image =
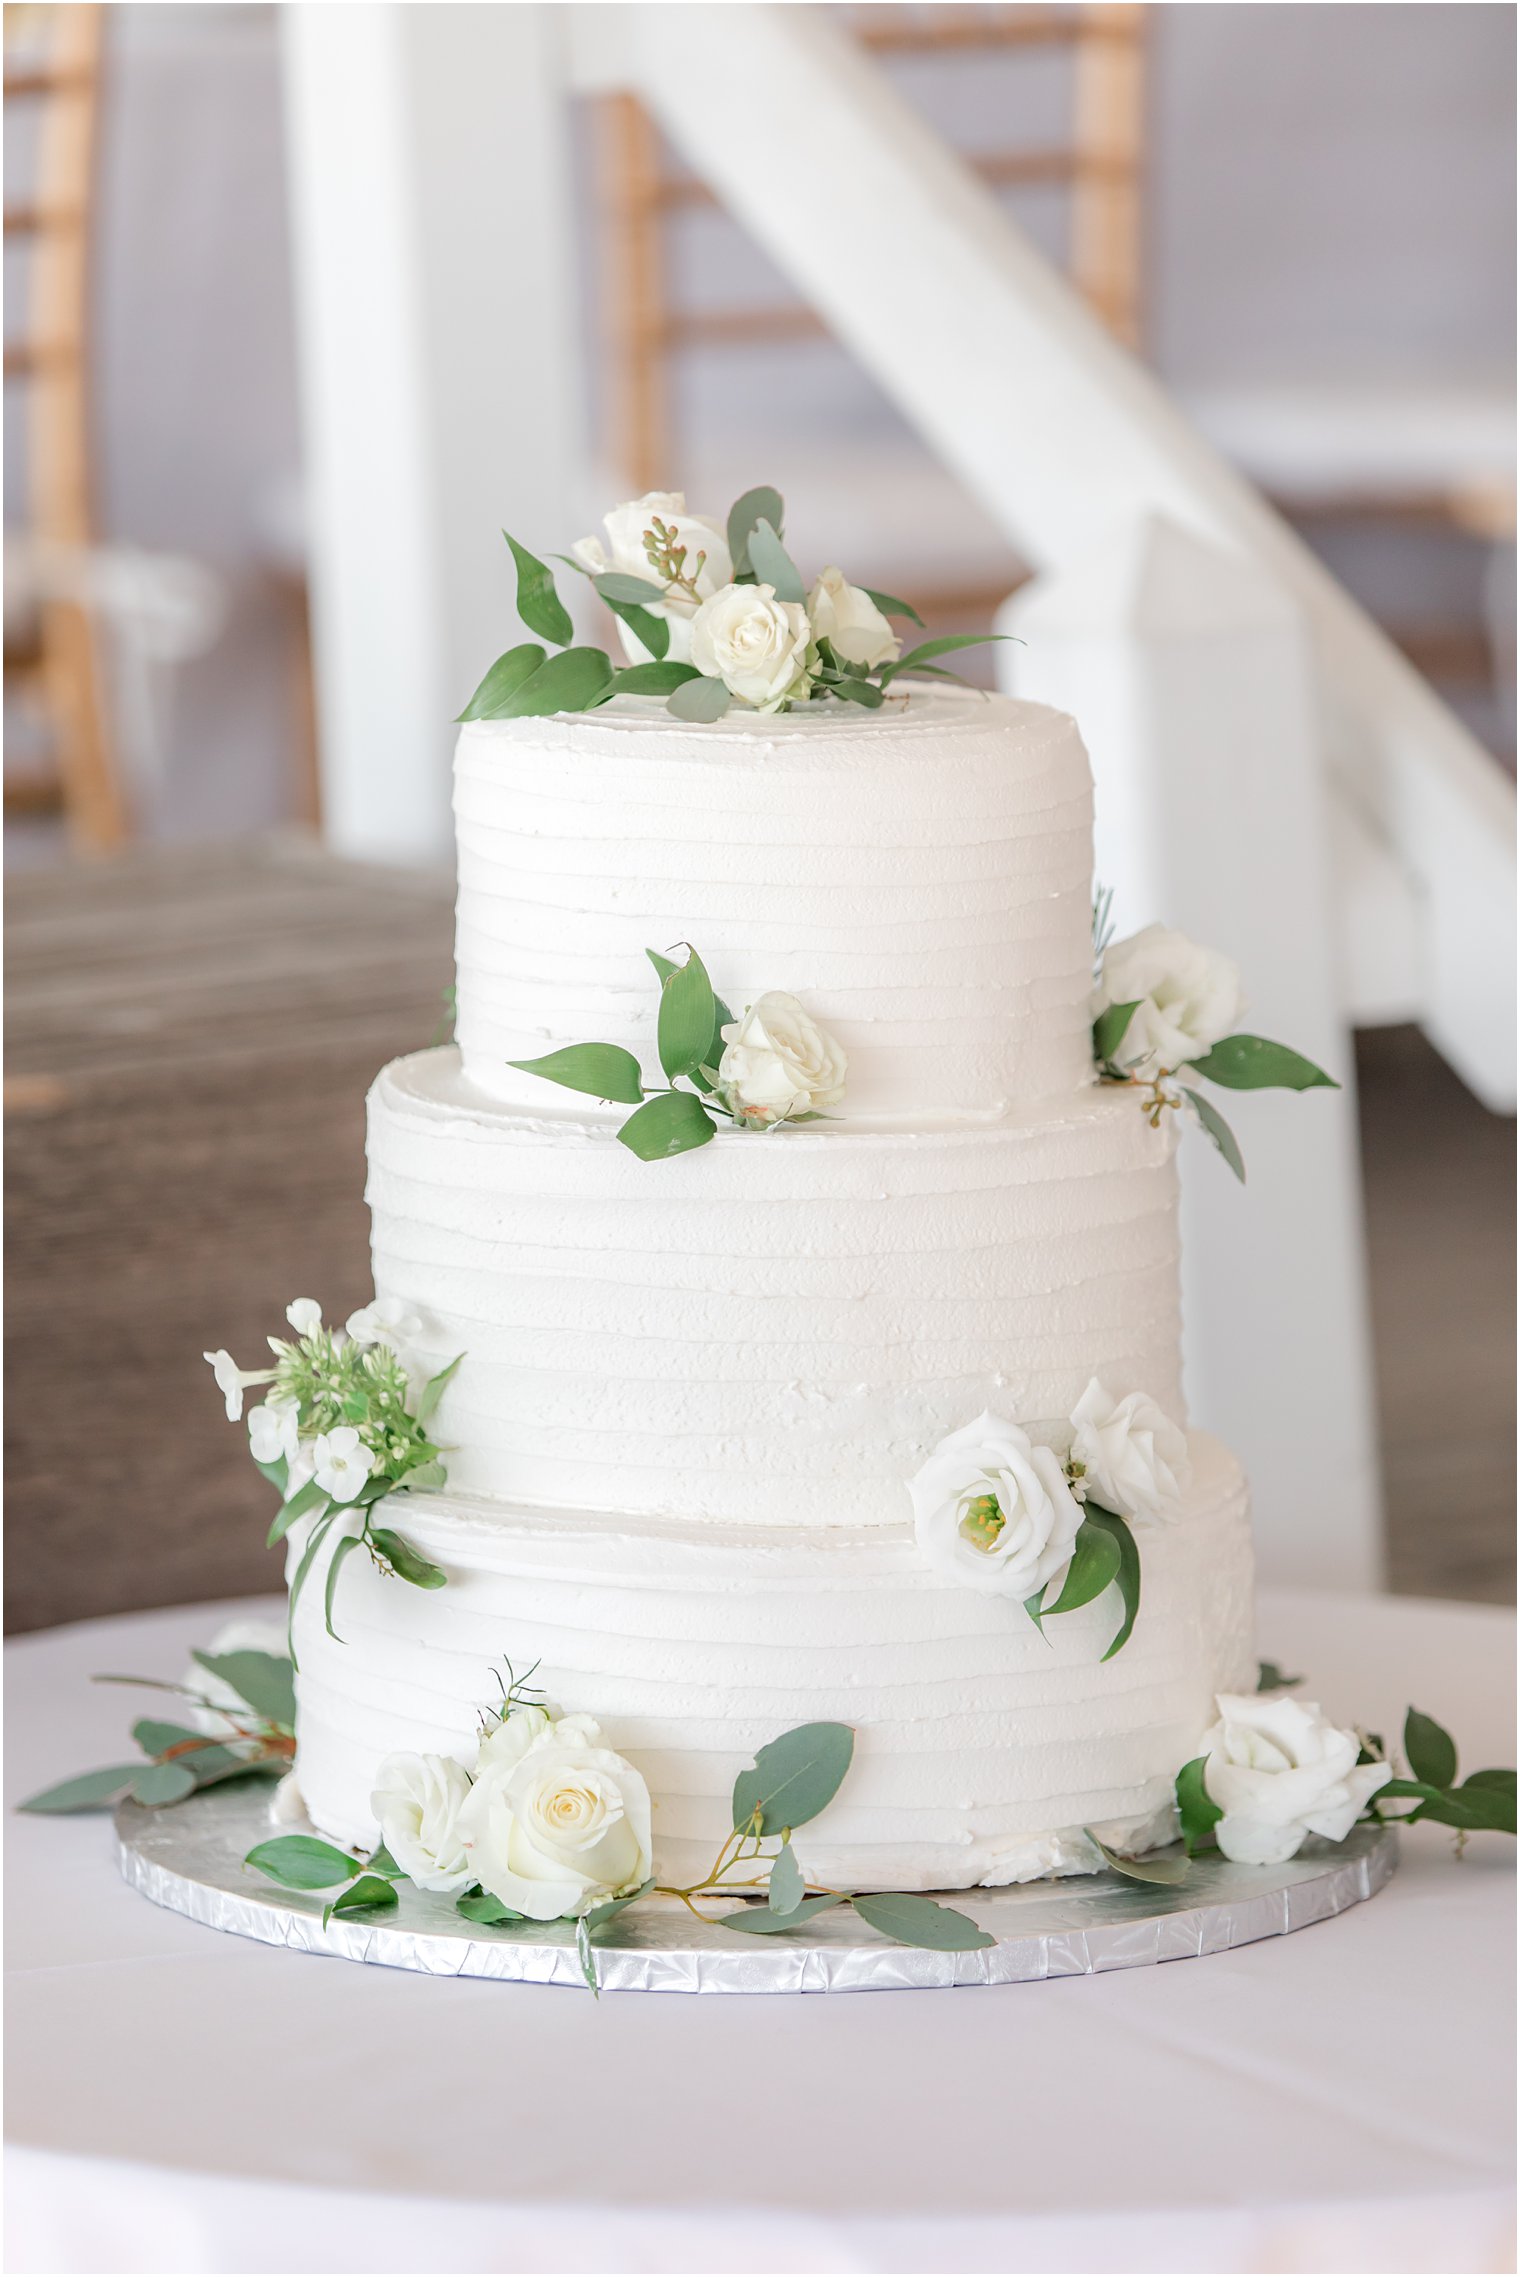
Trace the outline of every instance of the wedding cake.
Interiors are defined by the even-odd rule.
[[[1075,723],[1048,708],[907,677],[864,700],[674,715],[654,694],[622,693],[593,709],[468,720],[457,739],[457,1041],[387,1066],[369,1095],[368,1184],[377,1301],[421,1375],[449,1373],[429,1422],[448,1484],[404,1494],[406,1542],[447,1585],[412,1589],[366,1558],[295,1606],[299,1790],[314,1826],[350,1845],[374,1843],[376,1770],[396,1755],[451,1757],[468,1769],[505,1666],[590,1718],[648,1782],[655,1874],[691,1880],[710,1856],[737,1774],[776,1733],[821,1719],[854,1727],[850,1780],[795,1842],[808,1880],[854,1888],[955,1889],[1096,1868],[1099,1842],[1134,1855],[1175,1832],[1174,1780],[1217,1717],[1216,1698],[1255,1687],[1246,1485],[1228,1450],[1184,1425],[1179,1343],[1177,1125],[1094,1055],[1090,768]],[[670,1093],[715,1127],[649,1154],[619,1136],[635,1089],[602,1102],[561,1072],[584,1037],[647,1069],[665,1043],[658,971],[692,965],[729,1001],[727,1058]],[[1125,1637],[1114,1647],[1120,1588],[1040,1596],[1073,1556],[1040,1500],[1081,1511],[1085,1491],[1131,1465]],[[795,1089],[778,1112],[764,1106],[776,1066]]]

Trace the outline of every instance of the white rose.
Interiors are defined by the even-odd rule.
[[[632,1766],[605,1746],[591,1718],[569,1716],[540,1733],[516,1761],[486,1761],[479,1771],[459,1820],[473,1878],[506,1906],[540,1921],[580,1916],[603,1901],[640,1885],[651,1872],[651,1805],[644,1779]]]
[[[312,1447],[313,1476],[323,1491],[339,1504],[351,1503],[375,1469],[376,1459],[356,1428],[345,1425],[317,1436]]]
[[[803,605],[779,601],[772,585],[729,585],[703,602],[692,623],[689,660],[704,676],[720,678],[733,696],[762,712],[777,710],[783,702],[805,695],[809,685],[808,654],[813,634]]]
[[[514,1766],[531,1745],[548,1730],[555,1719],[546,1706],[519,1706],[481,1738],[475,1768],[476,1777],[488,1766],[496,1768]]]
[[[1335,1841],[1343,1840],[1373,1794],[1392,1776],[1389,1764],[1357,1765],[1359,1742],[1355,1732],[1332,1725],[1317,1704],[1297,1701],[1285,1694],[1218,1697],[1220,1720],[1203,1739],[1205,1790],[1224,1815],[1213,1830],[1223,1855],[1238,1863],[1273,1866],[1294,1856],[1309,1833]]]
[[[233,1745],[235,1752],[257,1752],[258,1741],[239,1737],[246,1726],[259,1719],[226,1679],[193,1662],[179,1679],[183,1688],[200,1696],[192,1705],[187,1703],[189,1718],[197,1730]],[[261,1653],[283,1660],[290,1656],[284,1626],[257,1620],[238,1620],[222,1626],[205,1649],[211,1658],[244,1651]]]
[[[299,1447],[298,1408],[296,1401],[271,1395],[247,1415],[251,1454],[258,1463],[271,1464],[283,1457],[288,1463],[295,1459]]]
[[[839,1044],[813,1021],[795,997],[785,992],[768,991],[747,1010],[742,1020],[725,1025],[720,1032],[726,1046],[718,1068],[720,1096],[745,1121],[772,1124],[790,1115],[826,1110],[840,1103],[843,1095],[848,1062]]]
[[[666,583],[664,601],[648,603],[651,613],[663,618],[669,626],[668,661],[690,661],[691,622],[701,602],[728,584],[733,570],[724,529],[708,517],[687,513],[684,493],[651,492],[638,500],[619,505],[604,517],[605,540],[592,534],[571,547],[575,559],[595,576],[616,570],[658,585],[664,583],[650,561],[646,540],[657,518],[672,532],[674,545],[687,549],[682,574],[695,584],[695,596]],[[634,662],[647,661],[650,652],[621,618],[617,628],[625,654]]]
[[[839,659],[869,671],[898,658],[902,647],[889,622],[866,591],[847,583],[838,567],[828,567],[821,573],[808,597],[807,606],[815,637],[828,639]]]
[[[1131,1519],[1160,1519],[1174,1512],[1191,1473],[1186,1434],[1144,1393],[1132,1393],[1115,1402],[1096,1378],[1091,1380],[1073,1412],[1073,1457],[1086,1467],[1082,1486],[1100,1505]]]
[[[468,1773],[451,1758],[434,1755],[395,1754],[385,1759],[377,1770],[370,1804],[392,1858],[420,1889],[448,1893],[460,1891],[477,1878],[461,1839],[461,1818],[472,1787]]]
[[[1068,1565],[1083,1514],[1068,1486],[1061,1460],[1050,1448],[1034,1445],[1020,1428],[985,1412],[978,1420],[946,1437],[909,1484],[919,1549],[928,1562],[962,1586],[1025,1601]]]
[[[1231,960],[1157,924],[1106,949],[1094,1010],[1135,1001],[1137,1008],[1114,1055],[1116,1063],[1146,1081],[1202,1057],[1223,1037],[1234,1032],[1246,1008],[1237,967]]]

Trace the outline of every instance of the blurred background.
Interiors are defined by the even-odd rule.
[[[474,16],[519,17],[533,42],[595,41],[600,10],[119,4],[5,8],[6,662],[9,1625],[269,1587],[263,1488],[207,1386],[202,1347],[255,1351],[298,1291],[338,1318],[368,1295],[361,1101],[378,1063],[439,1033],[450,970],[446,705],[425,738],[397,729],[421,791],[388,837],[338,743],[347,632],[323,586],[335,419],[321,360],[336,275],[361,297],[390,230],[420,279],[411,333],[350,383],[356,435],[380,397],[427,383],[436,359],[490,401],[457,300],[511,301],[526,289],[449,228],[428,73],[447,86]],[[1495,779],[1514,773],[1514,43],[1510,8],[1374,4],[820,8],[973,171],[1115,338],[1136,351],[1201,436],[1256,485],[1465,723]],[[574,368],[559,449],[571,527],[522,530],[543,551],[564,545],[617,498],[680,485],[708,512],[757,479],[780,484],[797,550],[917,600],[934,628],[977,629],[1039,567],[675,146],[632,90],[580,71],[556,114],[561,196],[544,205],[561,268],[542,329],[531,280],[513,352]],[[1513,1126],[1502,1097],[1434,1047],[1412,990],[1391,979],[1353,1001],[1384,1574],[1396,1590],[1499,1599],[1513,1590]],[[456,700],[508,639],[511,589],[489,543],[514,504],[482,475],[470,541],[414,566],[420,589],[471,578],[503,636],[477,650]],[[407,714],[406,624],[389,646],[377,614],[366,715]],[[366,141],[317,105],[334,45],[366,101]],[[542,89],[522,84],[487,135],[541,134]],[[368,86],[363,67],[398,36],[408,71]],[[378,491],[427,477],[376,459]]]

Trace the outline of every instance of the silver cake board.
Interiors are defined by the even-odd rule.
[[[1365,1824],[1338,1846],[1311,1840],[1291,1862],[1268,1868],[1234,1865],[1212,1854],[1196,1860],[1180,1888],[1145,1884],[1111,1873],[943,1895],[998,1939],[994,1946],[955,1954],[902,1947],[877,1936],[848,1908],[828,1912],[782,1936],[748,1936],[698,1921],[680,1900],[651,1897],[628,1909],[598,1934],[594,1944],[599,1990],[754,1993],[928,1989],[1024,1982],[1137,1967],[1224,1951],[1324,1921],[1375,1895],[1395,1870],[1398,1844],[1392,1830]],[[570,1923],[482,1928],[463,1919],[450,1899],[401,1884],[396,1912],[376,1919],[321,1919],[328,1893],[288,1892],[243,1864],[246,1853],[274,1832],[263,1781],[216,1786],[171,1807],[150,1810],[127,1800],[115,1813],[120,1865],[126,1881],[150,1900],[213,1928],[294,1950],[440,1975],[586,1987]]]

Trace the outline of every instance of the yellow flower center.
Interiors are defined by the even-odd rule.
[[[989,1492],[968,1501],[962,1511],[959,1528],[962,1537],[979,1550],[990,1551],[995,1545],[1006,1522],[995,1494]]]

